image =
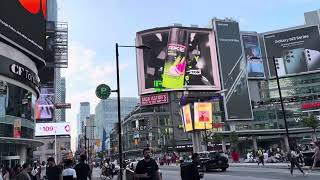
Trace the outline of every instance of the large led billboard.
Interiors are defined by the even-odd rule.
[[[275,78],[274,60],[276,66],[277,72],[279,77],[283,77],[308,73],[312,72],[316,72],[320,70],[320,44],[319,27],[316,25],[312,26],[307,26],[295,28],[292,28],[288,30],[283,30],[275,32],[265,33],[264,38],[265,48],[268,61],[270,76]]]
[[[239,25],[236,21],[213,20],[214,30],[216,31],[217,41],[217,46],[220,65],[220,70],[221,76],[222,86],[224,93],[224,98],[226,117],[227,120],[246,120],[253,119],[252,107],[251,106],[251,101],[249,93],[247,75],[247,65],[246,60],[243,55],[242,45],[241,42],[239,29]]]
[[[214,33],[210,29],[198,28],[174,27],[167,27],[148,30],[137,33],[136,42],[137,46],[142,45],[147,45],[152,49],[137,49],[137,64],[138,74],[139,94],[144,94],[156,92],[178,90],[219,90],[221,89],[215,43],[215,38]]]
[[[212,107],[212,103],[208,102],[202,102],[200,103],[194,103],[194,129],[212,129],[212,124],[213,120],[212,115],[213,112]]]
[[[38,100],[37,99],[36,112],[36,119],[38,120],[42,120],[49,121],[53,120],[54,116],[54,88],[51,86],[44,86],[40,88],[40,96]]]
[[[0,0],[0,38],[8,42],[18,48],[24,51],[35,58],[39,60],[44,61],[45,37],[45,26],[47,6],[46,0]]]
[[[242,34],[241,37],[244,50],[244,55],[247,62],[247,70],[248,78],[253,79],[265,78],[264,66],[262,57],[261,52],[261,48],[258,36],[257,34]]]
[[[71,130],[70,123],[66,122],[62,122],[64,123],[36,123],[35,134],[35,136],[46,136],[63,135],[69,135],[71,134]]]

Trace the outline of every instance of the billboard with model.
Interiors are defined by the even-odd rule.
[[[244,55],[246,59],[247,63],[247,68],[248,78],[254,79],[258,79],[260,78],[264,79],[265,78],[264,67],[263,61],[261,53],[261,49],[258,37],[258,36],[255,32],[255,34],[241,34],[244,51]]]
[[[320,43],[319,28],[317,24],[313,26],[306,26],[302,27],[292,28],[288,30],[283,30],[275,32],[265,33],[264,38],[265,48],[268,61],[270,76],[275,78],[274,61],[275,61],[277,72],[279,77],[283,77],[308,73],[320,71]]]
[[[248,86],[247,73],[247,65],[246,60],[243,55],[239,29],[239,24],[234,21],[216,20],[216,18],[213,22],[214,28],[216,32],[217,38],[217,46],[219,58],[221,75],[222,87],[224,91],[224,98],[226,117],[227,120],[246,120],[253,119],[253,115],[252,110],[251,103]]]
[[[46,0],[1,0],[0,5],[0,38],[8,42],[18,48],[24,51],[35,58],[41,61],[45,61],[44,60],[45,38],[46,18],[47,5]]]
[[[137,46],[142,45],[147,45],[152,49],[137,49],[137,62],[138,74],[139,94],[144,94],[156,92],[178,90],[221,90],[220,82],[215,44],[214,34],[210,29],[178,27],[168,27],[164,28],[160,28],[143,31],[137,33]]]

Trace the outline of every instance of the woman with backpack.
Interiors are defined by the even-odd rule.
[[[305,175],[304,171],[302,169],[299,164],[298,159],[299,156],[297,152],[297,148],[295,147],[290,147],[290,149],[288,157],[290,157],[289,161],[290,161],[291,166],[290,171],[291,175],[293,175],[293,168],[296,166],[300,171],[303,175]]]

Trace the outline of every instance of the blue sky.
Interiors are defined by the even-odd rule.
[[[72,109],[67,111],[67,117],[70,122],[76,122],[76,114],[79,110],[79,103],[82,101],[90,101],[91,105],[91,112],[94,113],[94,109],[99,100],[95,97],[94,90],[97,85],[101,83],[109,84],[112,88],[116,88],[115,63],[115,42],[124,45],[135,45],[135,32],[150,28],[172,25],[174,23],[180,23],[185,26],[189,26],[194,23],[200,27],[206,27],[210,19],[214,17],[221,18],[230,17],[240,22],[240,30],[263,32],[300,25],[304,24],[304,12],[315,10],[320,7],[320,0],[314,0],[218,0],[163,0],[159,1],[151,0],[58,0],[59,5],[59,17],[60,21],[66,21],[69,25],[69,68],[63,72],[67,80],[67,101],[72,103]],[[134,96],[138,98],[136,74],[136,66],[135,49],[120,49],[121,96]]]

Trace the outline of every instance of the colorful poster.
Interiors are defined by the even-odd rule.
[[[194,103],[194,129],[212,129],[212,104],[208,102],[203,102],[199,103]]]
[[[14,138],[21,138],[21,119],[16,119],[14,123],[14,132],[13,135],[14,133]]]
[[[185,132],[188,132],[193,130],[192,121],[190,106],[189,104],[184,106],[183,107],[183,118],[184,122]]]

